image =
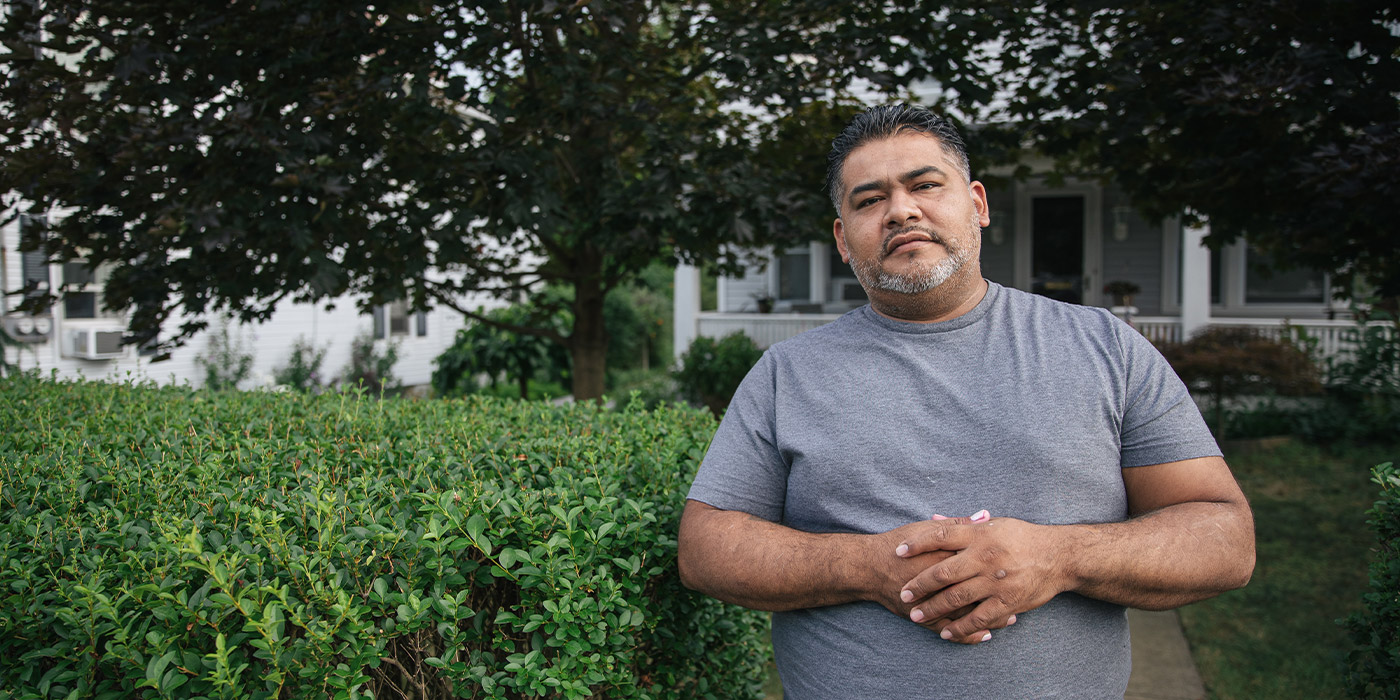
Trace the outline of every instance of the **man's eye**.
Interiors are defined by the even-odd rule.
[[[871,197],[860,201],[857,205],[857,209],[864,208],[881,200],[883,198],[877,197]]]
[[[940,186],[939,183],[929,182],[921,183],[915,187],[915,190],[927,190],[936,188]]]

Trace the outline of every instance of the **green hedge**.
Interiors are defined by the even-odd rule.
[[[592,407],[492,401],[373,401],[351,394],[208,393],[179,388],[43,381],[21,376],[0,383],[0,698],[356,698],[702,698],[757,697],[767,659],[766,618],[683,590],[675,571],[676,530],[684,493],[715,426],[708,414],[685,408],[612,412]]]
[[[1355,698],[1400,699],[1400,468],[1390,462],[1376,466],[1372,471],[1373,481],[1380,486],[1380,497],[1368,513],[1368,521],[1376,533],[1378,545],[1375,557],[1370,566],[1370,591],[1364,595],[1365,610],[1348,618],[1347,625],[1358,647],[1349,654],[1349,692]]]

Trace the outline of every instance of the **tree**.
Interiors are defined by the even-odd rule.
[[[565,334],[546,326],[496,325],[558,341],[571,351],[575,396],[597,398],[603,390],[607,338],[602,321],[604,297],[656,258],[734,269],[745,249],[828,236],[830,215],[820,186],[826,140],[849,115],[856,86],[895,95],[917,80],[942,84],[945,98],[974,103],[994,97],[975,55],[1015,12],[964,2],[923,7],[849,7],[824,1],[690,4],[639,0],[482,0],[283,3],[279,0],[204,3],[110,0],[14,0],[2,20],[7,59],[0,94],[0,185],[37,206],[68,211],[41,246],[54,258],[115,266],[105,290],[108,306],[132,309],[131,340],[148,343],[177,311],[192,317],[163,342],[177,343],[202,327],[204,314],[227,308],[247,322],[266,318],[280,299],[310,301],[353,295],[364,307],[406,297],[417,309],[440,303],[487,323],[466,295],[479,291],[513,299],[555,283],[571,287],[572,327]]]
[[[1270,0],[1262,2],[1214,2],[1206,0],[1128,1],[1092,3],[1049,3],[1035,12],[1018,43],[1007,45],[1002,66],[1008,78],[1007,125],[1040,151],[1059,159],[1064,169],[1116,180],[1144,212],[1157,218],[1186,211],[1189,219],[1210,222],[1209,244],[1220,246],[1243,235],[1285,267],[1307,267],[1329,272],[1345,295],[1358,280],[1391,297],[1400,294],[1400,257],[1392,210],[1400,195],[1400,17],[1393,3],[1371,0]]]

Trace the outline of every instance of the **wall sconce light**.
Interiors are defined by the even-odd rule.
[[[1131,213],[1131,208],[1126,206],[1115,206],[1112,210],[1114,220],[1113,235],[1114,240],[1121,242],[1126,240],[1129,234],[1128,217]]]

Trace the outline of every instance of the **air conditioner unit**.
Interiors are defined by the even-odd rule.
[[[122,344],[123,331],[119,330],[85,329],[74,329],[69,332],[70,344],[68,356],[82,359],[95,360],[104,360],[120,358],[126,356],[126,348]]]

